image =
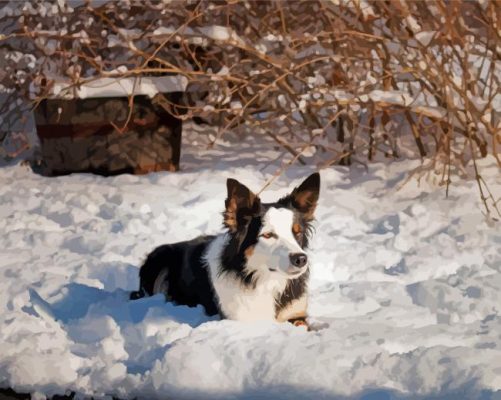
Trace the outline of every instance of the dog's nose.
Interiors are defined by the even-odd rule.
[[[290,261],[292,265],[298,268],[301,268],[305,266],[307,262],[307,255],[303,253],[293,253],[289,254]]]

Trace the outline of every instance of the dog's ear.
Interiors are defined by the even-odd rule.
[[[319,196],[320,186],[320,173],[314,173],[304,180],[299,186],[294,189],[288,197],[290,198],[291,205],[301,213],[308,219],[313,219],[313,215],[316,208]]]
[[[251,217],[257,213],[259,209],[260,201],[258,197],[245,186],[236,180],[231,178],[227,180],[227,199],[225,200],[224,225],[232,232],[237,231],[239,227],[249,222]]]

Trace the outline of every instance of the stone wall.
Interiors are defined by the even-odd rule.
[[[168,113],[146,96],[135,96],[132,111],[127,126],[126,122],[129,116],[129,101],[127,97],[76,99],[45,99],[35,110],[35,116],[37,131],[41,144],[41,173],[49,176],[62,175],[74,172],[91,172],[107,176],[123,173],[141,174],[162,170],[175,171],[179,169],[182,122]],[[180,93],[173,93],[168,95],[174,102]]]

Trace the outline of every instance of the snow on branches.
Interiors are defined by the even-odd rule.
[[[183,76],[188,82],[183,105],[175,107],[159,94],[158,103],[184,118],[200,117],[220,127],[216,141],[226,132],[239,126],[249,132],[271,136],[301,163],[315,163],[320,167],[402,157],[421,157],[425,171],[432,171],[448,189],[453,174],[465,176],[472,172],[478,182],[487,213],[496,205],[483,183],[477,167],[477,160],[491,153],[501,169],[501,114],[500,11],[494,2],[403,1],[377,2],[362,0],[326,0],[301,2],[209,1],[63,1],[52,1],[3,3],[0,12],[0,59],[4,60],[0,75],[0,90],[9,100],[0,104],[1,124],[6,127],[21,104],[32,106],[53,93],[54,86],[63,79],[72,88],[100,78],[176,75]]]

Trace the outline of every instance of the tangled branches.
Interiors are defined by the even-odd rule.
[[[201,1],[132,1],[88,3],[73,11],[65,2],[12,3],[5,5],[0,13],[1,37],[0,57],[6,64],[0,73],[0,82],[13,98],[5,103],[13,112],[17,101],[36,103],[54,92],[55,82],[64,78],[69,89],[100,77],[183,75],[189,83],[183,104],[173,104],[160,95],[154,100],[181,118],[201,117],[221,127],[216,141],[228,130],[241,126],[254,133],[269,135],[302,163],[315,163],[320,167],[401,157],[422,158],[422,173],[432,173],[449,189],[453,176],[472,176],[477,180],[486,212],[490,213],[496,204],[479,172],[477,160],[491,154],[501,169],[501,115],[500,8],[493,2],[402,1],[374,2],[363,0],[325,0],[301,2]]]

